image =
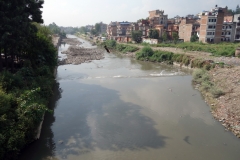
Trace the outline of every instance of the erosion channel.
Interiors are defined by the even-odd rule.
[[[205,102],[198,90],[194,89],[191,82],[192,80],[191,71],[187,70],[181,70],[172,66],[137,61],[128,57],[122,56],[116,53],[108,53],[104,51],[103,55],[104,59],[98,58],[98,60],[88,60],[84,63],[66,64],[59,66],[57,70],[55,91],[55,95],[52,99],[50,106],[55,112],[46,114],[40,139],[36,141],[27,147],[20,156],[20,160],[60,160],[64,159],[69,160],[135,160],[168,160],[204,160],[240,160],[240,140],[230,132],[226,131],[224,127],[217,121],[213,117],[210,112],[210,108]],[[63,58],[67,56],[63,54],[68,48],[69,44],[62,44],[59,48],[59,57]],[[92,48],[93,46],[84,39],[77,39],[82,42],[79,47]],[[77,38],[77,37],[68,34],[68,38]]]

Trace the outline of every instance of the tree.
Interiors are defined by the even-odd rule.
[[[159,37],[159,35],[158,30],[154,29],[150,29],[149,34],[149,38],[158,39]]]
[[[24,51],[23,51],[26,46],[27,48],[27,42],[31,41],[34,37],[37,31],[36,27],[31,24],[33,22],[43,23],[42,17],[42,13],[41,9],[44,2],[45,1],[33,0],[15,0],[11,1],[7,0],[2,0],[0,3],[1,8],[0,17],[0,31],[1,35],[0,46],[5,56],[5,67],[8,68],[9,59],[11,62],[11,70],[13,71],[14,67],[14,63],[15,59],[22,55]],[[7,57],[10,56],[10,59]]]
[[[190,40],[191,42],[195,42],[199,40],[199,37],[195,34],[191,36]]]
[[[240,14],[240,8],[238,4],[236,8],[235,14]]]
[[[88,32],[87,31],[86,27],[82,26],[82,28],[81,26],[79,30],[80,32],[80,33],[84,34],[84,33]]]
[[[165,41],[169,38],[168,37],[166,32],[164,32],[162,36],[163,41]]]
[[[173,35],[172,35],[175,45],[178,40],[179,38],[179,36],[177,32],[173,32]]]
[[[141,41],[142,33],[141,31],[132,31],[131,36],[133,41],[137,42],[138,43],[142,42]]]
[[[98,32],[94,29],[93,29],[89,32],[93,35],[96,35],[97,33]]]
[[[101,31],[101,25],[98,23],[95,24],[95,29],[97,33],[100,33]]]

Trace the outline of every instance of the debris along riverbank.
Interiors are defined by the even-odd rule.
[[[70,45],[80,45],[83,43],[81,42],[76,38],[65,38],[61,40],[63,41],[62,42],[66,43]]]
[[[73,46],[71,45],[68,49],[67,51],[62,52],[62,53],[67,55],[67,58],[60,61],[59,60],[59,65],[70,64],[75,64],[75,65],[87,62],[91,62],[93,60],[99,60],[104,58],[104,51],[103,49],[95,48],[85,48],[77,46]],[[69,43],[73,44],[72,42]],[[67,40],[68,42],[70,41],[68,40]]]

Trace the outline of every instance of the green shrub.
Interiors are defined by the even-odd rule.
[[[140,49],[138,47],[130,46],[126,46],[126,47],[123,51],[123,53],[130,52],[134,52]]]
[[[125,45],[121,44],[117,44],[116,46],[116,50],[120,51],[120,52],[124,50],[126,47]]]
[[[222,90],[221,90],[215,87],[212,87],[210,91],[214,98],[217,98],[225,94],[224,93]]]
[[[106,40],[105,43],[108,48],[112,49],[116,48],[117,42],[114,40]]]
[[[136,58],[138,59],[143,58],[147,58],[151,57],[154,53],[154,52],[151,47],[146,46],[148,47],[143,47],[141,51],[140,49],[140,51],[136,53]]]
[[[202,82],[201,81],[201,79],[205,73],[205,71],[201,69],[196,69],[193,73],[193,81],[197,82],[198,83]]]

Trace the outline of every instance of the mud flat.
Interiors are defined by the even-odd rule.
[[[103,49],[95,48],[86,48],[75,46],[70,46],[67,51],[62,52],[62,53],[67,55],[67,58],[59,62],[59,65],[70,64],[76,64],[74,65],[80,64],[86,62],[91,62],[93,60],[99,60],[104,58],[104,51]]]

